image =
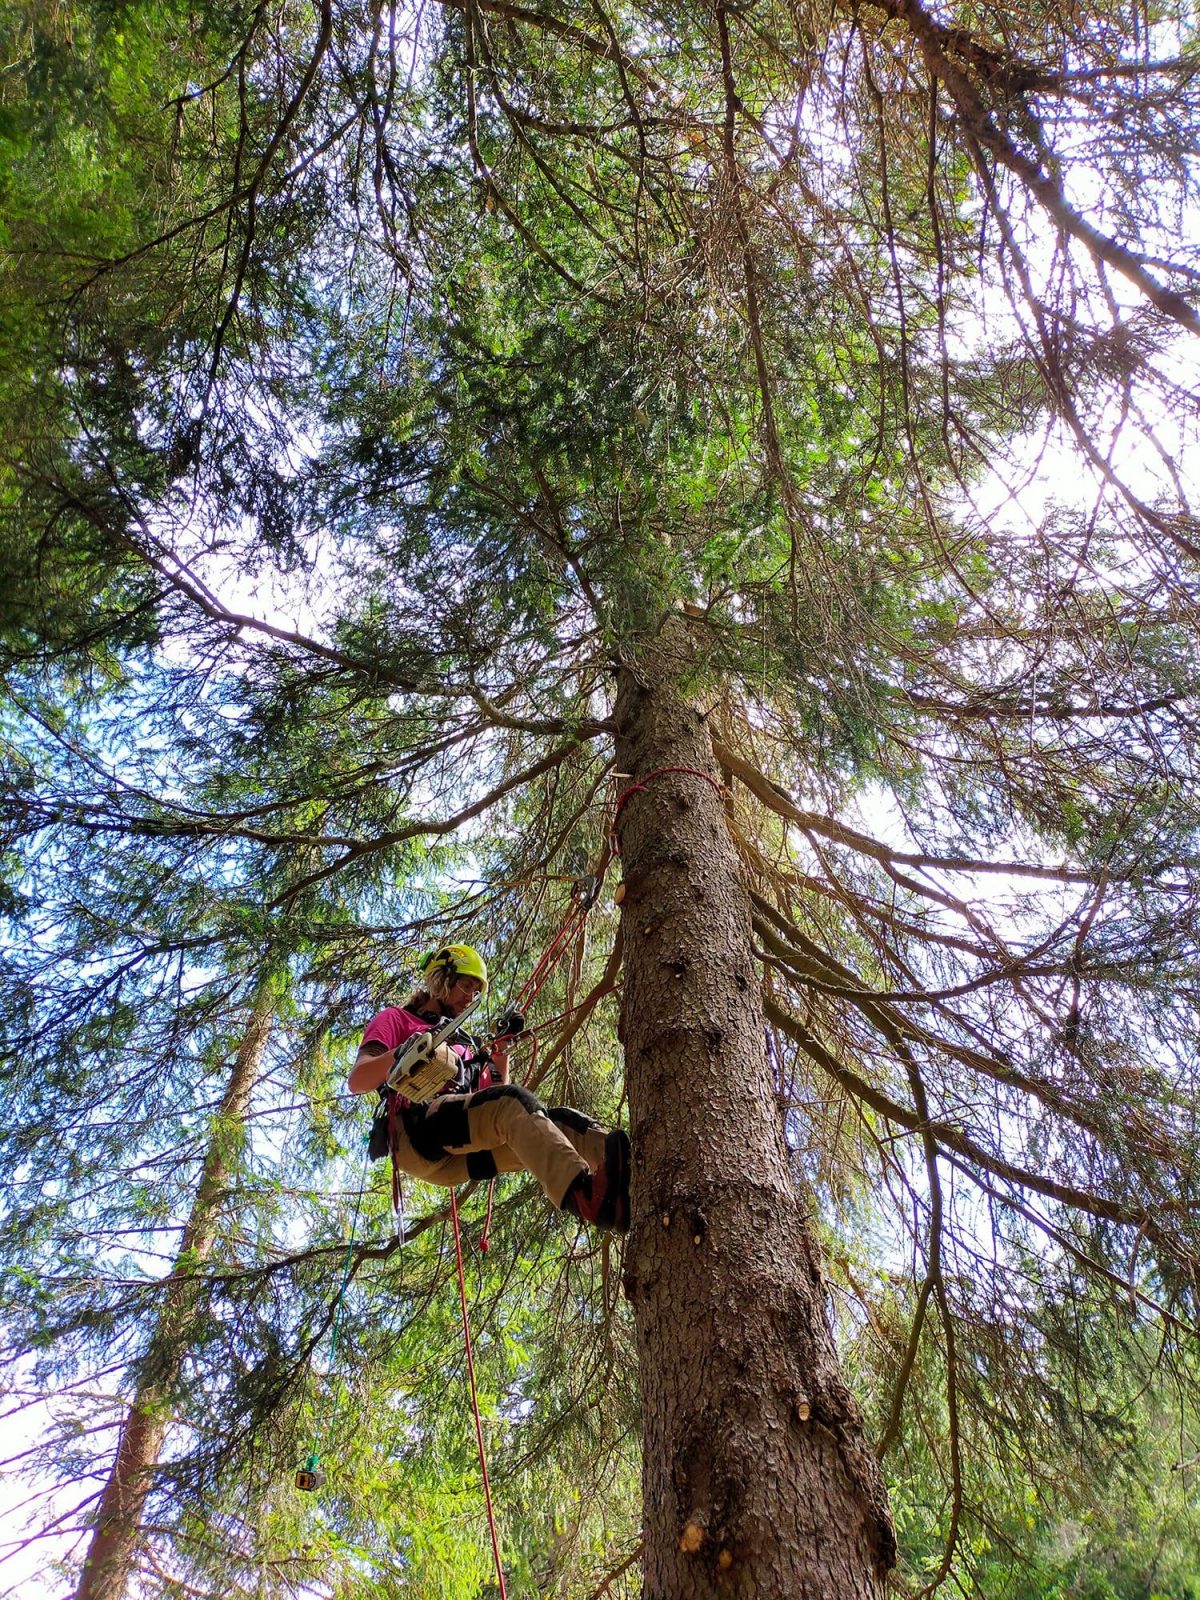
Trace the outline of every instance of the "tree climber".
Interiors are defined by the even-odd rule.
[[[452,1187],[469,1179],[489,1179],[502,1172],[531,1171],[553,1204],[598,1227],[624,1232],[629,1226],[630,1143],[623,1129],[609,1132],[577,1110],[544,1106],[530,1091],[509,1082],[507,1037],[496,1038],[489,1046],[460,1034],[437,1046],[435,1057],[446,1070],[446,1083],[427,1104],[413,1104],[387,1085],[388,1075],[412,1038],[462,1014],[487,988],[486,965],[477,951],[465,944],[439,946],[421,961],[422,984],[400,1004],[380,1011],[368,1024],[347,1086],[355,1094],[378,1090],[381,1100],[370,1151],[379,1158],[391,1151],[399,1168],[416,1179]],[[517,1017],[508,1034],[519,1031],[524,1022]]]

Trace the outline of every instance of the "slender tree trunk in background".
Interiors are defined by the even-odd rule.
[[[747,894],[718,791],[701,777],[669,771],[628,797],[617,820],[626,888],[621,910],[626,973],[622,1022],[634,1157],[634,1226],[627,1249],[626,1291],[635,1309],[644,1422],[645,1600],[880,1600],[896,1550],[882,1479],[864,1438],[860,1414],[841,1377],[825,1310],[818,1247],[791,1180],[765,1040]],[[672,618],[657,640],[621,669],[616,706],[619,768],[639,781],[662,767],[687,767],[718,778],[707,721],[679,689],[691,659],[684,625]]]
[[[211,1251],[229,1176],[231,1147],[238,1137],[249,1098],[258,1079],[273,1017],[273,989],[269,979],[260,985],[254,998],[250,1020],[237,1053],[212,1130],[201,1177],[170,1277],[166,1281],[152,1339],[140,1366],[135,1394],[122,1428],[114,1463],[97,1509],[93,1533],[75,1600],[120,1600],[127,1590],[138,1541],[140,1520],[168,1422],[167,1405],[189,1347],[189,1327],[194,1273]]]

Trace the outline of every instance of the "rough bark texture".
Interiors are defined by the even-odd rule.
[[[826,1314],[818,1248],[792,1184],[766,1051],[762,1001],[752,951],[748,897],[718,791],[702,777],[659,769],[682,766],[718,778],[705,717],[680,689],[690,659],[683,624],[674,621],[620,673],[617,703],[619,767],[647,786],[626,797],[617,826],[626,886],[622,909],[626,977],[622,1020],[634,1155],[633,1228],[627,1249],[626,1291],[635,1309],[645,1430],[645,1600],[879,1600],[896,1552],[882,1479],[864,1438],[860,1415],[840,1375]]]
[[[195,1271],[209,1256],[228,1182],[230,1141],[238,1136],[248,1101],[259,1075],[273,1015],[269,983],[263,983],[255,997],[251,1017],[234,1062],[211,1135],[201,1178],[171,1274],[166,1280],[154,1332],[140,1367],[136,1390],[122,1428],[114,1463],[96,1512],[92,1536],[75,1600],[121,1600],[128,1589],[139,1538],[140,1521],[169,1419],[168,1402],[187,1353],[191,1295]]]

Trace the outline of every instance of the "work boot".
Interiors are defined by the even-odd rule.
[[[628,1231],[630,1217],[629,1196],[630,1142],[623,1130],[616,1130],[606,1135],[605,1163],[594,1173],[585,1171],[572,1183],[563,1199],[562,1207],[595,1226],[615,1232]]]

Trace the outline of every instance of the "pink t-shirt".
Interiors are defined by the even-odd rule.
[[[407,1010],[393,1005],[377,1013],[368,1024],[363,1036],[363,1044],[370,1042],[379,1042],[389,1050],[393,1050],[404,1044],[415,1035],[437,1025]],[[453,1047],[462,1055],[462,1047]]]
[[[388,1050],[394,1050],[406,1043],[416,1034],[438,1025],[404,1008],[391,1006],[377,1013],[368,1024],[364,1032],[362,1043],[379,1042]],[[488,1087],[492,1080],[491,1071],[485,1066],[480,1075],[479,1088]],[[460,1044],[452,1044],[451,1049],[465,1060],[469,1055],[468,1049]]]

